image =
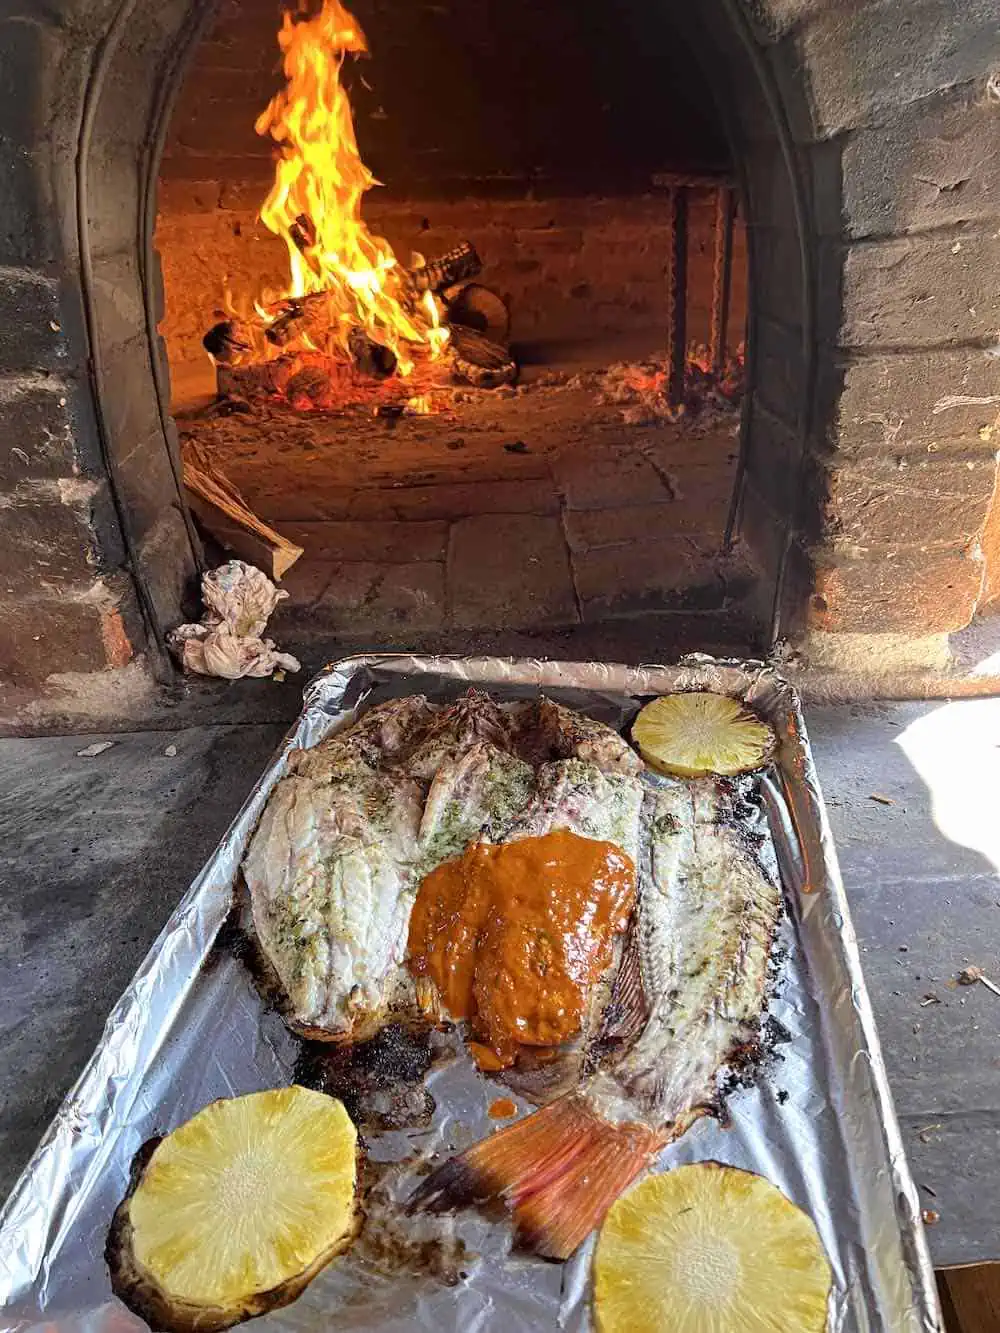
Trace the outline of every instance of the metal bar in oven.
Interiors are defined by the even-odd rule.
[[[671,406],[679,406],[683,400],[686,352],[688,237],[688,197],[686,188],[682,186],[670,190],[671,232],[668,271],[668,363],[669,369],[668,398]]]
[[[715,191],[714,260],[710,342],[713,372],[717,376],[722,375],[727,355],[727,340],[731,294],[734,221],[736,206],[736,193],[731,187],[721,186]]]

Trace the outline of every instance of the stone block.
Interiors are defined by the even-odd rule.
[[[92,584],[97,567],[104,557],[96,515],[107,500],[107,483],[76,481],[22,483],[14,492],[0,498],[0,529],[3,533],[3,542],[0,546],[0,596],[54,594],[64,589]]]
[[[50,264],[58,254],[59,240],[51,180],[44,154],[0,137],[0,178],[5,182],[0,202],[0,265],[23,266]]]
[[[567,510],[563,516],[569,548],[574,552],[684,534],[704,534],[721,540],[728,512],[731,494],[730,478],[709,468],[693,470],[677,480],[677,498],[669,502],[588,510]]]
[[[4,107],[4,140],[23,148],[32,148],[44,141],[50,129],[51,103],[51,83],[55,79],[63,53],[64,35],[54,26],[36,20],[34,15],[9,13],[7,6],[0,22],[0,48],[5,56],[0,70],[0,102]]]
[[[986,564],[986,571],[981,600],[981,607],[994,606],[1000,601],[1000,491],[994,495],[984,526],[980,541],[981,547]]]
[[[849,236],[889,235],[907,230],[920,231],[971,222],[981,224],[1000,215],[1000,136],[996,103],[983,96],[981,87],[955,87],[881,120],[877,126],[856,129],[842,145],[843,213]]]
[[[795,32],[798,59],[808,72],[815,128],[821,138],[837,134],[957,85],[986,78],[996,59],[996,8],[993,0],[908,0],[904,14],[896,0],[875,0],[862,6],[829,5]]]
[[[67,477],[96,471],[100,466],[99,449],[89,396],[78,383],[55,376],[24,374],[0,378],[0,486],[11,487],[26,479]]]
[[[379,563],[405,563],[425,561],[443,561],[446,555],[448,524],[443,521],[386,522],[382,521],[329,521],[325,522],[297,522],[281,524],[282,535],[303,547],[309,558],[327,562],[344,561],[373,561]]]
[[[346,513],[352,519],[449,520],[466,518],[471,512],[545,514],[556,514],[559,510],[559,498],[552,482],[540,479],[493,481],[486,485],[475,483],[445,483],[436,485],[366,489],[352,493]]]
[[[752,266],[752,279],[759,312],[772,318],[785,326],[793,327],[804,318],[804,294],[802,261],[799,237],[791,223],[791,213],[786,213],[785,224],[781,226],[754,226],[748,240]]]
[[[553,461],[553,470],[557,485],[569,509],[593,509],[613,506],[646,505],[653,501],[667,502],[673,497],[668,484],[648,460],[625,441],[618,447],[604,446],[565,452]]]
[[[805,411],[806,359],[801,329],[766,318],[756,320],[756,337],[753,354],[758,398],[774,416],[794,431],[801,427]]]
[[[28,689],[39,688],[53,673],[97,671],[126,664],[133,657],[134,649],[122,610],[98,585],[95,596],[83,599],[34,597],[17,600],[0,600],[0,619],[5,627],[0,639],[0,678],[17,687]]]
[[[801,436],[761,405],[755,404],[750,418],[747,442],[747,471],[758,493],[775,513],[791,516],[798,510],[801,499],[801,472],[803,443]]]
[[[136,169],[136,146],[110,136],[95,135],[89,155],[90,186],[89,195],[88,239],[93,256],[121,253],[136,243],[136,220],[140,212],[139,173]]]
[[[65,331],[59,284],[53,279],[28,269],[14,268],[0,268],[0,369],[7,371],[48,371],[66,368],[72,361],[70,340]]]
[[[578,617],[568,557],[560,523],[557,518],[526,515],[500,514],[469,517],[452,525],[447,566],[448,622],[455,628],[524,628],[575,623]]]
[[[1000,290],[1000,250],[994,237],[965,230],[959,233],[935,234],[856,244],[842,251],[842,310],[828,309],[837,322],[821,324],[821,335],[844,346],[871,349],[879,348],[935,346],[987,338],[996,333],[996,308],[990,294]]]
[[[665,537],[575,553],[572,558],[574,579],[584,622],[653,612],[683,610],[696,611],[720,609],[725,600],[726,590],[714,556],[698,550],[685,538]]]
[[[826,444],[842,454],[856,457],[879,454],[892,457],[914,451],[938,452],[957,447],[966,451],[978,441],[986,452],[998,447],[993,425],[1000,410],[1000,359],[975,348],[840,358],[830,355],[822,362],[819,386],[820,418],[829,422]]]
[[[129,453],[127,457],[116,465],[115,473],[119,494],[127,509],[134,539],[139,542],[154,528],[169,508],[178,506],[178,491],[165,440],[161,432],[154,432]]]
[[[177,215],[215,213],[221,206],[223,183],[214,173],[212,166],[200,158],[199,163],[204,173],[211,173],[207,179],[187,178],[175,178],[172,171],[162,171],[157,184],[157,207],[159,215]],[[171,162],[173,169],[178,169],[179,161],[174,158]],[[192,164],[184,158],[189,170],[193,169]],[[165,155],[164,164],[168,161]]]
[[[996,485],[997,465],[994,455],[967,458],[927,454],[899,460],[874,458],[855,464],[816,469],[810,481],[816,509],[826,541],[857,553],[919,540],[921,547],[967,545],[982,531]]]
[[[197,574],[186,525],[178,506],[166,505],[155,523],[139,541],[138,562],[159,624],[168,628],[179,624],[190,615],[196,617],[199,613],[196,582]]]
[[[782,555],[784,539],[784,521],[758,492],[753,478],[748,478],[744,485],[741,500],[738,528],[741,538],[750,552],[755,565],[764,572],[768,580],[774,582]]]
[[[93,267],[92,297],[99,320],[99,336],[102,347],[114,347],[126,343],[145,332],[146,323],[143,293],[137,265],[137,255],[132,247],[125,251],[94,256]]]
[[[345,562],[331,565],[325,588],[310,612],[310,630],[320,636],[332,633],[348,636],[362,636],[374,632],[391,632],[401,636],[411,631],[441,628],[444,619],[445,595],[444,565],[427,562],[383,566],[372,562]]]
[[[824,631],[874,634],[905,633],[922,636],[956,631],[971,622],[979,597],[984,573],[984,560],[976,548],[935,550],[909,546],[890,549],[872,549],[861,560],[849,560],[817,569],[809,610],[809,627]]]
[[[127,342],[105,349],[101,362],[101,397],[110,445],[119,459],[127,458],[140,444],[161,431],[160,411],[151,370],[148,341],[144,331]]]

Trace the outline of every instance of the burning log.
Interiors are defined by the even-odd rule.
[[[240,397],[251,400],[283,392],[291,371],[292,362],[286,358],[278,358],[272,361],[257,361],[244,365],[216,364],[217,391],[221,397]]]
[[[262,569],[277,582],[303,553],[303,549],[281,536],[253,513],[240,493],[227,477],[210,463],[203,451],[189,445],[185,447],[183,455],[183,480],[192,509],[205,528],[226,549]]]
[[[392,349],[377,342],[361,327],[355,326],[348,334],[348,349],[355,367],[363,375],[377,379],[384,379],[389,377],[396,371],[397,359]]]
[[[319,366],[305,366],[289,378],[285,390],[286,397],[293,406],[323,407],[329,403],[332,391],[332,383],[330,375]]]
[[[457,284],[474,278],[482,269],[482,261],[471,242],[466,241],[439,257],[406,272],[406,284],[414,293],[421,294],[427,291],[437,293]]]
[[[252,351],[252,339],[248,326],[241,321],[234,319],[222,321],[213,326],[203,337],[203,345],[217,363],[228,364],[239,361],[244,354]]]
[[[519,368],[507,348],[487,338],[478,332],[455,324],[451,329],[451,343],[453,350],[453,374],[459,380],[479,388],[493,388],[516,382]]]
[[[480,333],[491,341],[504,346],[508,343],[510,327],[510,312],[506,301],[495,291],[481,284],[467,283],[447,304],[447,318],[450,325],[459,325]]]

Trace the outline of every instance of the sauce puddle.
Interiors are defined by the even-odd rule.
[[[611,843],[583,838],[567,830],[555,830],[545,835],[502,844],[475,843],[459,858],[439,866],[421,882],[409,927],[409,968],[415,976],[428,975],[437,985],[443,1006],[453,1018],[470,1020],[474,1038],[469,1047],[481,1068],[495,1071],[514,1064],[519,1046],[557,1047],[580,1030],[592,987],[611,963],[616,935],[625,932],[635,900],[635,869],[628,855]]]

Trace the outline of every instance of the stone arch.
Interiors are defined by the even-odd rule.
[[[677,11],[691,26],[742,165],[751,232],[752,366],[736,523],[769,578],[778,633],[942,635],[968,622],[981,597],[985,569],[982,542],[995,486],[996,324],[998,194],[997,77],[1000,43],[992,0],[917,0],[902,17],[891,0],[709,0]],[[0,219],[0,415],[6,435],[27,442],[0,457],[0,483],[10,536],[0,600],[8,633],[0,669],[15,685],[36,690],[52,671],[88,671],[123,665],[136,651],[155,653],[164,626],[176,618],[197,558],[177,486],[177,451],[161,390],[165,363],[156,330],[160,284],[148,241],[159,128],[185,54],[214,7],[196,0],[47,0],[42,6],[14,2],[0,26],[7,62],[0,97],[0,163],[9,186]]]

